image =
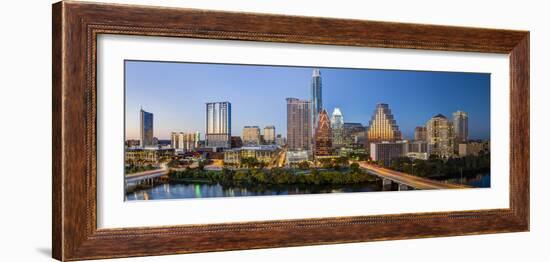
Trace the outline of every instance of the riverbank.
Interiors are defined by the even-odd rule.
[[[258,169],[234,170],[224,169],[220,171],[209,171],[197,169],[189,169],[181,171],[173,171],[169,173],[170,182],[175,183],[179,182],[186,183],[194,182],[227,185],[249,186],[264,185],[346,185],[377,181],[378,178],[369,174],[355,166],[349,168],[333,169]]]

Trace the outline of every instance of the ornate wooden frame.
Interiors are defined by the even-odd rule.
[[[529,231],[529,32],[504,30],[413,24],[226,12],[187,9],[72,2],[60,2],[53,5],[52,87],[53,115],[52,124],[53,170],[53,257],[60,260],[75,260],[261,248],[446,236]],[[241,40],[412,49],[501,53],[510,55],[510,117],[510,208],[472,211],[424,213],[289,220],[261,222],[190,225],[138,228],[98,229],[96,223],[96,42],[98,34],[116,34]]]

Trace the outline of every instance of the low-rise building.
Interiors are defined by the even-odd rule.
[[[260,162],[267,163],[271,162],[275,156],[277,151],[277,147],[273,145],[263,145],[261,146],[247,146],[239,148],[236,148],[224,151],[224,163],[231,164],[236,164],[236,165],[240,164],[243,158],[253,158]]]
[[[308,161],[309,159],[309,152],[306,150],[300,150],[296,151],[287,151],[286,154],[286,165],[289,166],[293,164],[302,163],[300,162]]]
[[[407,155],[406,156],[412,159],[427,160],[428,160],[429,156],[430,155],[426,152],[409,152],[405,154]]]
[[[175,150],[172,148],[161,148],[147,147],[145,148],[130,148],[126,149],[125,154],[125,158],[127,163],[138,162],[155,163],[159,162],[162,158],[166,158],[173,157]]]
[[[373,161],[381,161],[387,164],[394,158],[402,157],[406,155],[407,151],[406,153],[408,143],[405,141],[400,141],[396,142],[388,142],[370,143],[370,156]]]
[[[476,156],[480,154],[480,153],[484,151],[489,152],[489,143],[487,142],[471,142],[467,143],[463,143],[459,144],[459,156],[462,157],[469,155],[473,155]]]

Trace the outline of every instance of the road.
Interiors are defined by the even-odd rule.
[[[398,183],[407,185],[414,188],[423,190],[428,189],[459,189],[470,188],[469,186],[438,181],[428,179],[392,170],[374,165],[363,162],[359,162],[360,167],[368,171],[368,172],[381,178],[386,178]]]
[[[286,158],[286,149],[284,148],[278,152],[276,157],[274,157],[268,167],[271,168],[280,167],[284,167]]]
[[[126,183],[128,183],[139,182],[137,181],[148,179],[160,177],[165,175],[168,174],[168,168],[166,164],[167,163],[162,163],[160,169],[150,170],[136,173],[127,175],[125,177]]]

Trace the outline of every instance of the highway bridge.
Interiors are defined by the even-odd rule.
[[[385,186],[392,183],[397,183],[399,186],[399,190],[407,190],[409,186],[411,188],[423,190],[432,189],[459,189],[470,188],[469,186],[465,185],[450,183],[428,179],[412,175],[405,173],[392,170],[374,165],[363,162],[359,162],[360,167],[365,170],[370,174],[374,175],[382,179]]]

